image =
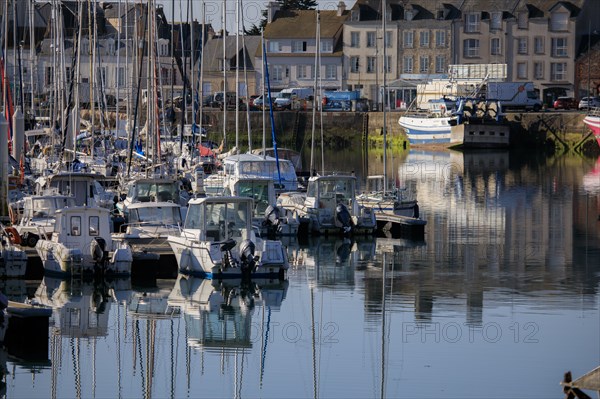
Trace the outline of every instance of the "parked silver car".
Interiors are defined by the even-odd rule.
[[[580,101],[578,105],[579,110],[591,108],[600,108],[600,97],[596,96],[598,97],[583,97]]]

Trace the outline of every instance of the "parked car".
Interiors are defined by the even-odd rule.
[[[577,101],[572,97],[562,96],[563,97],[559,97],[555,100],[553,105],[554,109],[564,109],[566,110],[571,109],[575,109],[579,106],[578,105]]]
[[[213,98],[211,106],[215,108],[224,109],[223,92],[217,92],[213,94]],[[236,108],[236,92],[227,92],[225,98],[226,96],[226,106],[228,110],[232,110]],[[245,110],[245,104],[241,98],[239,100],[239,110]]]
[[[265,96],[267,100],[266,103],[264,102],[263,97],[263,95],[259,95],[254,101],[254,106],[258,109],[262,110],[263,108],[263,103],[265,103],[267,107],[264,109],[269,109],[268,100],[268,96]],[[279,94],[279,92],[271,92],[271,95],[272,101],[276,101],[275,100]]]
[[[585,109],[592,108],[600,108],[600,97],[583,97],[580,101],[578,105],[579,110]]]
[[[251,110],[255,110],[256,108],[254,101],[260,96],[256,95],[251,95],[248,101],[248,106],[249,106]]]

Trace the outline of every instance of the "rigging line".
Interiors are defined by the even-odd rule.
[[[134,114],[134,122],[132,130],[130,145],[128,164],[127,173],[128,177],[130,175],[132,159],[136,133],[139,107],[141,86],[142,74],[141,72],[143,64],[143,60],[145,52],[146,52],[147,40],[142,40],[142,50],[139,61],[137,93]],[[147,11],[145,15],[146,19],[144,25],[144,29],[143,36],[145,37],[148,27],[148,14]]]
[[[62,164],[67,137],[68,131],[67,133],[70,115],[70,111],[72,107],[73,95],[74,90],[73,90],[75,78],[75,69],[77,60],[77,56],[79,45],[79,36],[74,34],[75,37],[74,42],[74,47],[71,65],[70,76],[69,92],[66,110],[61,110],[65,116],[65,121],[62,134],[62,150],[60,154],[58,166]],[[79,22],[76,18],[76,24],[74,28],[74,32],[78,31],[79,27]],[[78,3],[78,13],[81,13],[81,3]],[[75,129],[78,127],[74,127],[74,131]]]

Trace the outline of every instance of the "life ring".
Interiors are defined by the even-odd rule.
[[[21,243],[21,239],[20,235],[16,229],[17,228],[11,227],[4,228],[12,244],[20,245]]]

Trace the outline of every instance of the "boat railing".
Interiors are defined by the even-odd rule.
[[[589,109],[588,114],[590,116],[599,116],[600,118],[600,107],[593,107]]]

